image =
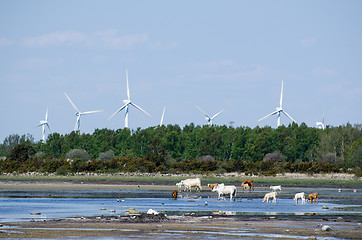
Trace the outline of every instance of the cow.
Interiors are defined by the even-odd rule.
[[[172,199],[176,200],[178,195],[178,191],[176,190],[175,189],[172,193]]]
[[[278,186],[270,186],[270,188],[273,192],[274,191],[280,190],[281,192],[281,185],[276,185]]]
[[[175,184],[178,186],[180,192],[181,186],[183,186],[185,187],[184,191],[185,191],[189,190],[191,193],[191,189],[192,187],[196,187],[197,192],[198,191],[202,190],[201,183],[200,179],[198,178],[194,178],[196,179],[189,179],[183,180],[180,182]]]
[[[251,189],[248,184],[244,183],[241,184],[241,186],[243,187],[244,193],[246,190],[250,190]]]
[[[310,201],[310,203],[314,203],[313,202],[314,199],[314,202],[318,203],[318,194],[316,191],[315,193],[309,194],[308,199],[307,197],[307,202]]]
[[[234,185],[229,186],[225,186],[222,182],[222,184],[218,184],[218,186],[214,187],[212,191],[218,193],[218,201],[221,197],[222,196],[228,194],[230,195],[230,201],[232,201],[234,196],[234,201],[235,201],[237,189],[236,188]]]
[[[242,180],[242,184],[247,184],[249,187],[249,189],[254,191],[254,187],[253,180],[251,179],[243,181]],[[244,189],[245,191],[245,186]]]
[[[270,198],[273,198],[273,201],[271,202],[275,203],[276,202],[276,198],[277,192],[268,192],[270,193],[266,193],[264,197],[262,202],[266,202],[265,201],[268,203]]]
[[[296,205],[297,203],[298,205],[298,199],[301,199],[303,205],[304,203],[305,205],[305,193],[303,192],[299,193],[296,193],[294,198],[293,199]]]
[[[219,185],[216,183],[214,184],[208,184],[208,187],[212,188],[211,189],[211,190],[215,189],[213,188]]]

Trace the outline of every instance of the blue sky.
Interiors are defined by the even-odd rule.
[[[97,128],[119,129],[124,127],[124,111],[107,120],[123,104],[122,100],[126,98],[126,69],[128,69],[131,100],[151,114],[151,118],[133,107],[129,111],[129,125],[130,129],[143,128],[159,125],[164,105],[166,109],[164,124],[177,124],[182,127],[193,122],[197,125],[206,124],[205,118],[195,105],[212,115],[225,108],[223,113],[213,120],[216,125],[227,125],[233,121],[235,126],[277,126],[276,116],[257,122],[262,117],[274,111],[279,104],[281,81],[284,81],[283,108],[299,123],[304,122],[311,127],[324,116],[326,124],[334,126],[361,123],[362,115],[362,1],[145,1],[91,1],[87,0],[69,1],[10,1],[0,0],[0,102],[1,110],[0,141],[11,134],[32,134],[36,140],[41,140],[41,128],[34,128],[45,116],[46,109],[49,109],[48,122],[53,132],[65,134],[73,130],[76,119],[75,112],[65,96],[65,91],[81,111],[103,110],[103,112],[85,116],[81,120],[81,132],[92,133]],[[282,115],[281,124],[288,125],[291,121]]]

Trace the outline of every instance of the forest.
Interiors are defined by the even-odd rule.
[[[64,175],[79,172],[95,172],[106,173],[129,172],[195,173],[221,173],[237,171],[252,174],[274,175],[278,173],[289,172],[321,173],[334,172],[349,172],[361,176],[362,154],[362,137],[361,124],[348,124],[336,127],[329,126],[325,129],[312,128],[303,123],[299,125],[294,123],[287,126],[281,126],[275,129],[267,126],[251,128],[247,127],[219,126],[196,126],[192,123],[181,128],[177,125],[160,126],[133,130],[127,128],[115,130],[105,129],[97,129],[91,134],[73,132],[63,135],[56,133],[49,134],[45,142],[41,141],[35,142],[31,135],[22,135],[14,134],[7,137],[0,146],[0,172],[5,173],[40,172]]]

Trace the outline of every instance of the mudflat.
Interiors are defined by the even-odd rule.
[[[252,239],[283,239],[300,238],[315,239],[323,237],[327,238],[354,239],[361,239],[361,223],[353,221],[348,221],[298,220],[265,219],[252,217],[245,219],[240,219],[233,217],[197,216],[158,216],[143,214],[138,216],[110,217],[88,217],[44,221],[9,223],[4,224],[0,229],[0,238],[38,238],[49,239],[73,237],[101,237],[129,239],[131,238],[154,239],[160,238],[165,239],[169,239],[175,236],[182,239],[193,238],[199,239],[221,237],[219,238],[233,239],[242,237]]]

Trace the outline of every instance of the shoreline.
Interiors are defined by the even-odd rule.
[[[310,215],[300,216],[283,214],[279,215],[246,215],[240,216],[212,215],[172,215],[164,217],[142,214],[142,219],[135,215],[123,216],[118,215],[110,216],[98,216],[67,218],[51,220],[40,220],[17,222],[4,222],[0,224],[0,238],[14,239],[25,238],[33,238],[52,239],[82,237],[91,239],[105,237],[111,240],[120,238],[135,239],[142,239],[153,238],[168,239],[175,233],[182,238],[193,238],[197,239],[210,238],[221,238],[231,239],[240,238],[275,239],[278,235],[277,239],[306,238],[314,239],[323,238],[360,239],[362,228],[361,216],[345,214],[342,211],[340,215]],[[191,176],[167,176],[165,181],[160,181],[158,176],[131,175],[125,178],[117,179],[110,177],[108,181],[106,176],[98,180],[96,175],[89,178],[83,178],[79,176],[72,178],[63,177],[56,180],[47,180],[47,176],[39,179],[35,176],[30,180],[0,180],[0,189],[32,189],[61,190],[97,190],[102,189],[107,190],[132,189],[155,190],[165,190],[169,191],[177,189],[175,183],[178,179],[186,178]],[[284,183],[295,181],[293,177],[287,174],[284,178],[276,177],[253,177],[258,189],[266,189],[266,183],[260,184],[263,179],[267,178],[273,181],[277,179]],[[230,177],[234,181],[241,181],[240,177],[230,176],[211,178],[202,174],[204,191],[210,191],[206,184],[209,179],[222,181]],[[331,188],[330,182],[326,185],[318,185],[324,183],[324,179],[306,179],[301,180],[313,183],[307,188]],[[334,182],[352,182],[353,184],[345,184],[346,189],[356,185],[359,192],[361,188],[361,181],[357,180],[341,178],[343,179],[328,179]],[[327,224],[332,230],[326,232],[321,229]],[[298,188],[304,186],[301,184],[292,188]]]
[[[109,237],[113,239],[124,238],[140,238],[140,239],[161,237],[163,239],[173,233],[178,234],[182,234],[183,238],[209,238],[222,237],[228,239],[247,237],[262,239],[271,238],[277,234],[279,239],[287,239],[299,237],[314,239],[325,237],[330,237],[344,239],[360,239],[361,234],[361,223],[353,220],[339,220],[329,217],[329,219],[315,218],[310,217],[305,219],[296,218],[292,219],[279,219],[279,216],[267,217],[269,216],[259,217],[251,216],[242,218],[219,216],[175,216],[153,215],[143,214],[139,216],[109,217],[98,216],[62,219],[54,220],[6,223],[0,227],[0,238],[44,238],[53,239],[61,237]]]

